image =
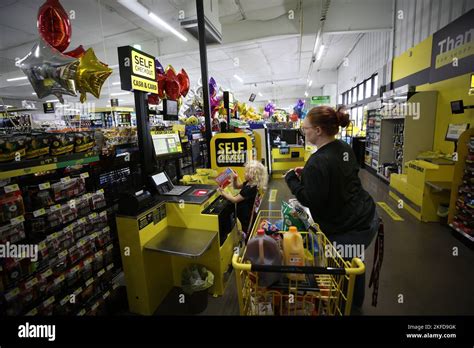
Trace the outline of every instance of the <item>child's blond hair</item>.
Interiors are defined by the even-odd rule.
[[[263,164],[255,160],[250,160],[245,166],[245,170],[248,175],[249,179],[249,184],[253,186],[256,185],[260,191],[265,191],[267,187],[268,181],[268,176],[267,171]]]

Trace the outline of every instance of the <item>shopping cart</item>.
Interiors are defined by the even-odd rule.
[[[232,263],[235,271],[240,311],[240,315],[302,315],[323,316],[350,315],[355,281],[355,276],[365,273],[365,264],[358,258],[353,258],[350,262],[344,260],[324,234],[320,231],[319,226],[313,225],[308,232],[301,232],[304,241],[306,266],[295,267],[291,266],[270,266],[253,264],[244,261],[246,249],[240,250],[236,249],[233,258]],[[254,237],[263,220],[275,221],[282,218],[280,211],[262,210],[257,216],[250,238]],[[280,281],[268,287],[259,286],[259,276],[261,272],[281,273]],[[305,273],[305,280],[297,281],[288,279],[285,275],[289,273]]]

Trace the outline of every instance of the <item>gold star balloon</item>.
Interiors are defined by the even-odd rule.
[[[81,93],[80,100],[83,103],[86,99],[86,92],[91,93],[94,97],[99,98],[102,86],[107,78],[114,72],[105,64],[99,61],[92,48],[89,48],[76,64],[76,76],[75,78],[77,90]]]

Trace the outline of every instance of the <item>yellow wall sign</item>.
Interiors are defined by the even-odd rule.
[[[219,173],[229,167],[233,169],[239,176],[241,180],[244,179],[245,165],[248,161],[253,159],[252,150],[252,142],[250,137],[244,133],[222,133],[214,136],[211,140],[210,148],[211,160],[211,168],[215,170]]]
[[[155,80],[155,62],[153,58],[142,54],[132,49],[131,53],[132,59],[131,64],[132,62],[132,70],[133,74],[145,77],[149,79]]]
[[[153,81],[145,79],[132,75],[131,74],[132,88],[134,90],[138,90],[157,94],[158,92],[158,85],[156,81]]]

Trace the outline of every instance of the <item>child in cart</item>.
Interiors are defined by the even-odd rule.
[[[262,194],[266,189],[268,181],[267,169],[258,161],[252,160],[247,163],[245,167],[245,180],[242,184],[238,178],[237,173],[233,175],[232,181],[234,189],[240,189],[240,192],[235,196],[223,190],[223,188],[219,187],[219,191],[222,196],[229,201],[236,204],[237,216],[242,226],[243,236],[244,240],[246,240],[248,236],[252,217],[252,212],[256,198],[259,193]]]

